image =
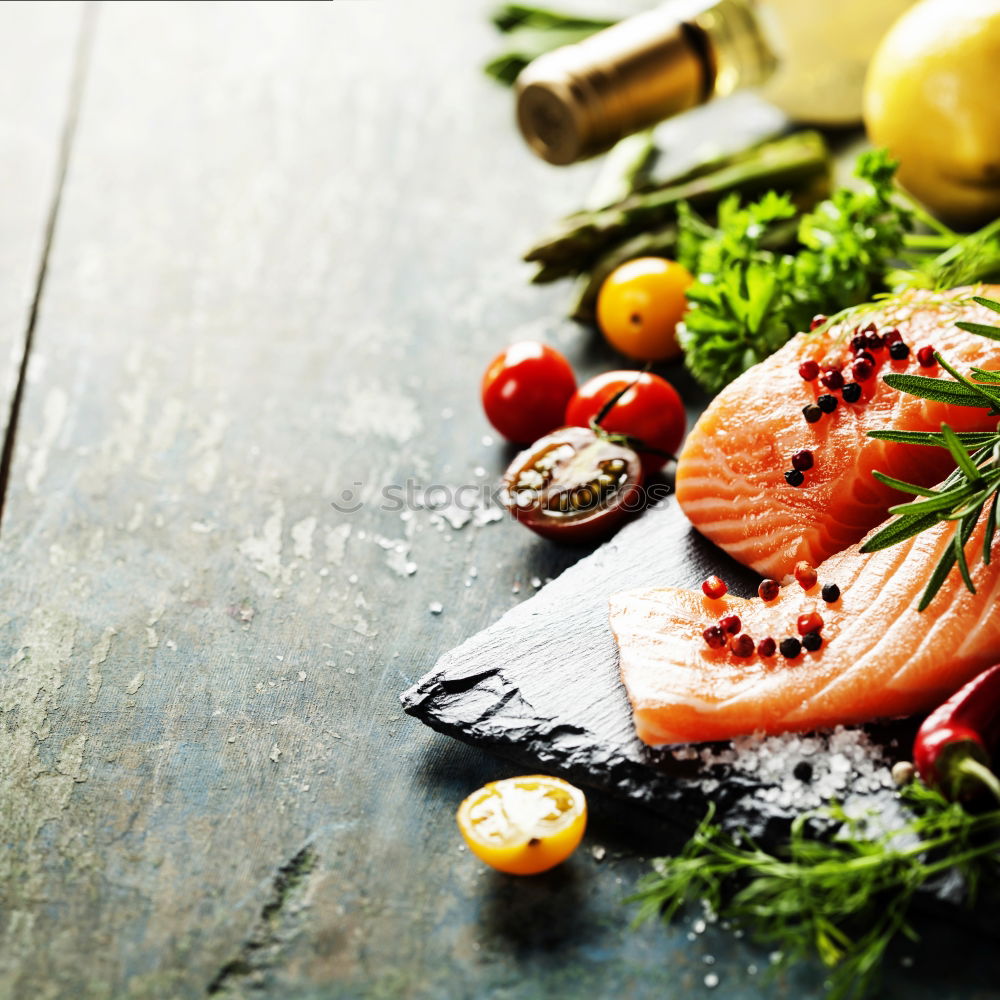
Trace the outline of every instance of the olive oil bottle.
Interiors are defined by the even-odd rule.
[[[517,112],[520,129],[531,148],[550,163],[566,164],[606,150],[623,137],[704,102],[753,87],[794,119],[828,125],[846,125],[860,120],[862,88],[868,61],[883,34],[913,0],[673,0],[636,15],[575,44],[546,53],[524,69],[517,80]]]

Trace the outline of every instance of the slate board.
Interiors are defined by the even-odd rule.
[[[798,806],[769,800],[763,789],[776,784],[726,766],[706,767],[694,753],[649,748],[636,738],[626,693],[619,679],[616,648],[607,622],[608,595],[623,589],[658,586],[697,587],[711,572],[723,576],[733,593],[751,597],[761,577],[732,560],[692,528],[673,498],[669,498],[482,632],[442,657],[433,670],[400,697],[406,712],[439,731],[493,751],[527,767],[559,773],[576,782],[638,801],[688,830],[704,815],[706,799],[711,797],[728,823],[744,825],[760,836],[777,837]],[[891,753],[893,742],[907,747],[907,724],[872,729],[876,744]],[[827,749],[825,742],[809,756],[811,770],[821,769]],[[793,743],[789,769],[799,762]]]

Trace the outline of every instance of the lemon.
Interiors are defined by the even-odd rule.
[[[939,216],[960,225],[974,225],[1000,215],[1000,0],[923,0],[901,16],[882,41],[870,65],[865,85],[864,116],[870,140],[877,146],[886,146],[900,162],[898,177],[901,184]]]

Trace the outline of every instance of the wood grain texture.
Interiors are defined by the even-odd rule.
[[[48,228],[58,187],[63,150],[62,139],[72,104],[71,90],[82,24],[83,4],[66,3],[59,10],[50,5],[7,3],[0,6],[0,193],[0,367],[0,442],[5,435],[48,238]]]
[[[0,996],[65,997],[682,997],[702,985],[707,954],[734,997],[819,997],[819,971],[763,987],[745,969],[767,957],[713,929],[688,942],[688,928],[629,931],[621,900],[667,833],[654,819],[595,795],[587,845],[564,869],[526,883],[494,876],[462,851],[452,814],[463,794],[510,768],[403,718],[396,697],[446,651],[580,557],[552,549],[507,524],[463,525],[461,511],[401,510],[386,487],[483,485],[506,461],[479,415],[475,384],[486,359],[514,335],[548,336],[588,373],[610,360],[586,335],[557,320],[565,291],[530,289],[517,254],[544,222],[578,202],[593,170],[552,171],[523,151],[510,126],[510,97],[481,78],[478,67],[493,41],[481,3],[336,2],[329,4],[117,4],[101,7],[33,349],[0,551],[0,642],[7,666],[0,678],[0,835]],[[988,994],[971,961],[963,979],[921,968],[894,983],[892,996],[958,997],[970,983]]]

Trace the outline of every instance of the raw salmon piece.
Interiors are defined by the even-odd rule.
[[[983,410],[931,403],[887,387],[880,377],[890,371],[948,376],[937,368],[925,369],[916,364],[916,350],[929,343],[961,371],[971,366],[1000,368],[1000,343],[955,328],[956,319],[995,323],[997,315],[971,301],[972,294],[1000,298],[999,286],[981,286],[934,294],[913,293],[822,334],[799,334],[775,354],[739,377],[711,403],[692,430],[679,457],[676,478],[677,501],[697,529],[739,561],[765,575],[783,580],[801,559],[816,564],[852,544],[885,519],[888,507],[905,499],[871,477],[872,469],[928,487],[945,476],[954,464],[945,449],[881,442],[865,436],[874,429],[938,430],[943,420],[957,430],[993,430],[997,421]],[[808,358],[825,367],[850,361],[850,337],[858,323],[874,322],[882,332],[895,326],[911,349],[909,361],[891,361],[886,350],[876,352],[876,373],[863,383],[863,398],[856,404],[845,403],[837,392],[801,378],[797,368]],[[788,486],[783,474],[791,468],[791,456],[804,448],[812,451],[815,463],[801,487]],[[812,425],[805,421],[801,410],[825,391],[839,398],[837,409]]]
[[[995,611],[1000,592],[1000,559],[987,567],[975,554],[982,549],[984,517],[966,547],[977,594],[969,593],[955,570],[925,612],[916,609],[931,572],[954,534],[954,524],[943,523],[908,541],[873,554],[861,554],[857,544],[825,561],[818,569],[818,583],[807,593],[794,581],[783,588],[774,603],[730,597],[711,600],[696,592],[670,588],[623,592],[610,598],[610,621],[620,652],[621,674],[631,702],[638,736],[651,745],[726,739],[755,732],[801,731],[909,714],[935,706],[996,659],[1000,650],[1000,616]],[[816,611],[823,620],[821,649],[787,661],[783,656],[738,658],[727,649],[710,649],[701,633],[725,614],[739,614],[744,632],[756,640],[797,636],[797,616]],[[841,598],[829,606],[820,598],[820,588],[830,582],[841,587]]]

